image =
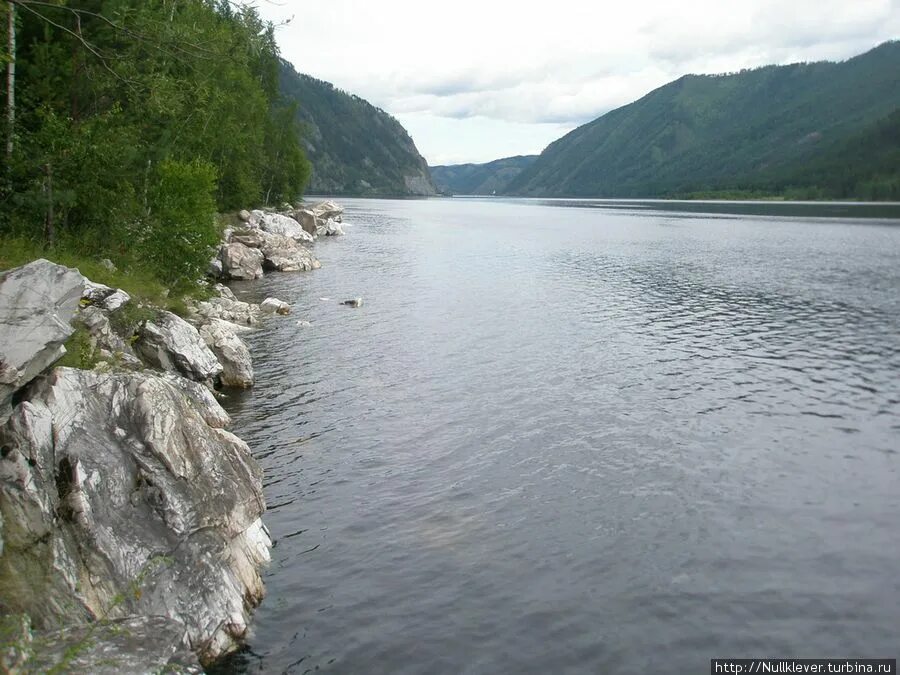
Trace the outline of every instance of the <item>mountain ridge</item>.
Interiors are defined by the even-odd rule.
[[[332,84],[298,72],[288,61],[280,60],[279,81],[282,94],[286,99],[297,103],[296,116],[303,129],[301,139],[313,169],[306,191],[319,194],[373,196],[428,196],[437,194],[427,164],[404,127],[391,115],[358,96],[340,90]]]
[[[547,146],[537,159],[509,183],[503,193],[524,196],[658,197],[685,194],[693,191],[748,189],[783,191],[797,183],[804,188],[803,166],[855,135],[884,122],[900,107],[900,42],[892,41],[845,61],[768,66],[724,75],[684,75],[633,102],[609,112],[577,128]],[[866,176],[866,166],[858,165],[860,183],[873,179],[892,181],[892,176]]]

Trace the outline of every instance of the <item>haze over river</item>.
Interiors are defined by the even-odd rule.
[[[265,470],[269,528],[277,543],[249,648],[226,667],[251,672],[416,673],[703,673],[712,657],[898,657],[900,632],[900,207],[882,207],[864,220],[864,207],[670,206],[658,203],[439,199],[415,201],[343,200],[347,236],[317,243],[321,271],[275,275],[233,288],[246,298],[277,297],[294,305],[293,314],[250,335],[258,385],[228,401],[237,432],[250,443]],[[337,302],[363,296],[358,310]],[[692,211],[748,211],[743,216]]]

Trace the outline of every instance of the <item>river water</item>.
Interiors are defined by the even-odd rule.
[[[710,657],[898,657],[900,634],[900,223],[898,208],[869,213],[843,205],[784,211],[772,206],[717,206],[553,201],[446,199],[411,201],[344,200],[347,236],[315,245],[324,268],[314,273],[274,275],[233,288],[248,300],[273,295],[294,305],[293,316],[271,320],[250,337],[259,384],[227,401],[238,433],[249,442],[265,471],[269,527],[277,543],[249,647],[223,667],[241,672],[426,673],[708,673]],[[359,309],[339,306],[338,299],[364,297]]]

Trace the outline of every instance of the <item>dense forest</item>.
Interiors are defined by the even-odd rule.
[[[303,128],[304,147],[313,167],[309,191],[320,194],[342,194],[387,196],[432,195],[436,192],[425,162],[407,132],[395,118],[361,98],[338,89],[329,83],[296,72],[290,64],[282,62],[280,75],[282,92],[287,99],[299,102],[297,117]]]
[[[508,186],[507,193],[542,196],[648,197],[655,196],[756,196],[777,195],[802,198],[900,199],[900,115],[900,42],[888,42],[862,55],[840,63],[822,62],[767,67],[726,75],[685,76],[654,91],[634,103],[612,111],[556,140]]]
[[[6,249],[27,241],[44,250],[73,252],[94,259],[103,255],[128,268],[141,268],[168,285],[191,281],[202,275],[218,237],[216,211],[298,198],[311,170],[299,141],[295,102],[282,100],[279,90],[279,58],[273,30],[249,6],[227,0],[0,0],[0,15],[5,31],[4,167],[0,189],[0,234]]]
[[[536,160],[537,155],[525,155],[505,158],[482,164],[441,165],[430,167],[432,177],[437,188],[442,194],[481,195],[503,194],[513,180]]]

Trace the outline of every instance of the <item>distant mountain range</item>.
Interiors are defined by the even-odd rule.
[[[724,75],[688,75],[655,90],[635,102],[608,113],[558,139],[508,181],[507,159],[483,165],[431,168],[436,184],[457,194],[492,186],[500,194],[535,196],[617,197],[740,196],[783,195],[796,198],[823,198],[900,199],[900,42],[892,41],[847,61],[771,66]]]
[[[298,118],[303,127],[302,140],[313,169],[307,192],[320,194],[389,196],[434,195],[436,191],[425,161],[407,132],[395,118],[359,97],[337,89],[331,84],[297,72],[289,63],[282,61],[279,75],[282,94],[288,99],[298,102]]]
[[[537,159],[537,154],[504,158],[484,164],[441,165],[431,167],[431,174],[438,191],[444,194],[479,195],[503,194],[514,179]]]

